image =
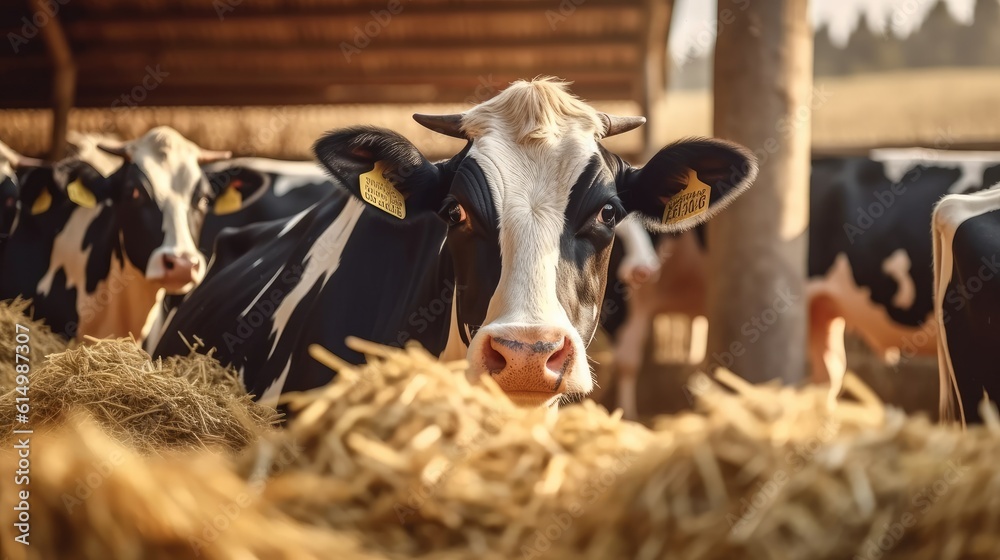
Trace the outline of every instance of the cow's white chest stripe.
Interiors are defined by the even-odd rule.
[[[81,208],[74,209],[64,228],[56,237],[53,244],[49,269],[36,286],[36,293],[42,296],[49,296],[55,275],[60,269],[66,272],[66,289],[77,288],[77,296],[76,307],[78,311],[82,308],[86,294],[86,268],[92,247],[81,250],[81,242],[84,238],[87,231],[104,206],[99,206],[93,209]]]
[[[322,281],[323,286],[339,267],[341,256],[354,229],[365,208],[365,203],[351,196],[341,212],[329,227],[323,232],[312,246],[306,256],[306,263],[299,282],[282,301],[275,312],[271,333],[273,343],[267,359],[271,358],[291,317],[294,310],[298,308],[305,295],[310,292],[317,282]]]

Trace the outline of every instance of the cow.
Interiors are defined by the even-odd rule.
[[[831,403],[840,392],[847,367],[844,336],[849,327],[889,363],[919,355],[930,356],[936,352],[936,322],[932,320],[933,304],[932,249],[929,235],[932,211],[937,201],[950,193],[971,192],[1000,181],[1000,152],[961,152],[912,148],[872,150],[867,157],[835,157],[813,158],[810,185],[810,222],[806,298],[810,317],[808,349],[812,381],[830,384]],[[618,401],[627,419],[639,416],[635,403],[636,378],[653,317],[659,313],[683,313],[697,318],[706,315],[705,284],[708,280],[704,227],[659,240],[662,273],[656,281],[630,290],[626,301],[620,293],[609,292],[609,299],[621,302],[627,312],[606,322],[613,342],[618,384]]]
[[[17,212],[17,200],[19,192],[18,170],[37,166],[41,164],[40,160],[21,155],[2,142],[0,142],[0,255],[2,255],[4,246],[14,225]]]
[[[216,237],[226,228],[238,228],[257,223],[289,217],[308,208],[325,197],[334,187],[329,178],[319,165],[312,161],[285,161],[255,157],[244,157],[204,165],[203,169],[215,191],[220,193],[204,221],[199,242],[199,251],[209,256],[213,255]],[[165,296],[149,318],[149,332],[143,342],[144,349],[151,351],[157,344],[164,325],[182,304],[186,294]]]
[[[355,364],[365,357],[346,345],[348,335],[396,347],[412,340],[444,359],[468,358],[470,381],[488,373],[515,403],[525,406],[551,405],[593,389],[592,374],[585,351],[597,328],[615,225],[626,219],[637,219],[655,231],[681,231],[709,219],[750,186],[756,174],[756,159],[743,147],[718,139],[688,139],[664,147],[639,169],[602,147],[600,140],[641,126],[645,118],[611,116],[597,111],[570,93],[565,83],[549,78],[514,82],[496,96],[458,115],[413,115],[426,128],[467,141],[463,149],[448,160],[431,163],[409,140],[387,129],[361,125],[328,133],[314,144],[314,153],[339,186],[320,204],[287,220],[220,234],[211,270],[169,323],[153,356],[181,354],[189,351],[179,335],[200,337],[222,362],[237,368],[248,391],[259,401],[274,405],[282,393],[316,388],[329,382],[335,374],[309,356],[308,350],[314,343]]]
[[[993,324],[993,315],[1000,317],[1000,184],[989,189],[971,194],[955,194],[944,197],[934,209],[932,223],[934,266],[934,312],[938,330],[937,343],[940,380],[940,417],[946,421],[958,420],[963,425],[984,422],[981,403],[985,395],[995,403],[1000,395],[1000,377],[996,371],[996,345],[1000,339],[1000,320]]]
[[[68,338],[144,335],[147,318],[162,290],[168,293],[184,293],[200,281],[208,264],[193,241],[216,194],[198,165],[229,157],[229,153],[203,150],[169,127],[156,127],[138,139],[105,149],[124,160],[124,164],[107,178],[85,161],[72,157],[56,164],[41,166],[26,172],[22,183],[18,219],[5,250],[0,285],[0,300],[20,295],[32,298],[35,315],[45,319],[56,333]]]
[[[13,232],[9,259],[0,278],[0,300],[22,294],[35,300],[35,312],[66,338],[125,336],[131,333],[141,342],[161,319],[159,302],[182,296],[203,277],[214,239],[221,229],[291,215],[318,201],[331,185],[316,163],[282,162],[260,158],[229,159],[230,153],[203,150],[169,127],[157,127],[135,141],[98,145],[107,157],[99,159],[93,138],[82,135],[74,143],[75,155],[56,165],[42,166],[26,175],[32,187],[23,193],[21,207],[22,225]]]

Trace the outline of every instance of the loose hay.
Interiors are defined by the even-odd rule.
[[[253,559],[296,560],[378,560],[375,556],[363,553],[352,538],[298,524],[259,499],[259,483],[248,483],[233,473],[225,457],[205,452],[155,457],[142,456],[107,437],[95,425],[76,415],[63,433],[40,435],[33,442],[30,493],[30,547],[15,543],[15,493],[5,491],[0,500],[0,556],[14,560],[30,558],[70,560],[162,560],[191,559],[212,560]],[[5,474],[16,471],[16,455],[6,448],[0,454],[0,466]]]
[[[841,559],[995,559],[1000,548],[1000,424],[995,410],[987,410],[988,425],[964,432],[886,407],[852,375],[844,383],[849,398],[828,411],[824,388],[793,389],[770,385],[753,386],[727,372],[692,380],[698,411],[659,419],[653,430],[628,422],[587,402],[557,411],[517,409],[489,378],[474,387],[465,380],[465,362],[441,363],[421,349],[392,350],[352,340],[350,344],[370,357],[367,366],[351,366],[316,348],[312,354],[341,373],[325,388],[286,397],[294,416],[283,432],[266,434],[231,463],[218,455],[192,454],[171,464],[130,455],[85,502],[83,521],[48,505],[63,503],[48,497],[37,523],[65,531],[74,550],[97,551],[87,558],[187,557],[179,546],[248,487],[260,493],[204,557],[300,557],[351,558],[360,544],[380,558],[516,558]],[[43,487],[65,488],[69,480],[91,473],[93,458],[110,456],[82,432],[60,452],[33,451],[34,460],[44,464]],[[188,377],[212,379],[211,360],[189,364]],[[320,553],[312,546],[331,538],[340,540]],[[86,359],[84,349],[64,353]]]
[[[0,301],[0,395],[14,388],[16,376],[14,358],[17,334],[25,331],[17,329],[17,324],[27,328],[30,342],[30,356],[32,365],[39,365],[43,357],[56,352],[61,352],[67,348],[67,342],[52,332],[44,322],[31,319],[28,314],[29,301],[19,297],[12,300]]]
[[[645,558],[721,559],[726,558],[994,558],[1000,549],[1000,441],[996,428],[975,428],[966,433],[887,408],[853,376],[845,384],[852,399],[827,412],[825,389],[753,386],[725,371],[720,376],[727,389],[703,376],[695,379],[699,412],[663,418],[651,431],[588,404],[551,411],[515,409],[490,380],[473,387],[464,380],[464,363],[441,364],[419,349],[396,351],[353,343],[369,356],[369,366],[351,367],[319,351],[314,354],[342,373],[329,387],[289,399],[300,414],[277,440],[297,447],[298,452],[276,461],[271,441],[245,456],[244,473],[265,463],[278,472],[265,491],[266,498],[302,522],[358,532],[367,545],[395,557],[447,553],[448,557]]]
[[[324,389],[290,398],[290,407],[298,412],[280,438],[300,450],[283,461],[269,460],[283,472],[269,483],[265,496],[300,521],[360,532],[368,545],[402,556],[459,548],[480,556],[494,554],[508,558],[534,530],[538,520],[571,505],[582,508],[593,491],[590,475],[628,461],[649,442],[652,433],[637,424],[626,423],[591,404],[571,407],[557,414],[555,410],[525,410],[515,407],[490,379],[475,387],[466,382],[464,362],[442,364],[421,349],[394,351],[352,342],[369,356],[369,365],[353,368],[320,352],[315,354],[340,371],[336,381]],[[249,463],[260,462],[260,449],[248,456]]]
[[[63,421],[65,414],[75,407],[86,409],[104,429],[124,443],[144,452],[158,449],[220,446],[236,451],[247,446],[277,420],[273,409],[255,404],[239,389],[234,375],[208,356],[173,357],[163,361],[154,361],[130,339],[98,341],[51,356],[40,366],[36,363],[30,377],[31,425],[38,427]],[[13,398],[0,398],[0,425],[14,425],[16,412]],[[2,433],[0,440],[8,442],[12,434]]]

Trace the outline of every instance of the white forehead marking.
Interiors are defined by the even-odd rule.
[[[504,321],[541,322],[571,326],[565,312],[558,303],[556,289],[559,246],[571,189],[593,157],[598,153],[597,134],[603,125],[596,111],[567,92],[563,83],[547,80],[515,83],[496,97],[468,111],[463,118],[463,130],[475,140],[468,156],[478,163],[486,178],[500,222],[501,279],[489,306],[486,323],[499,319]]]
[[[201,149],[172,128],[161,126],[152,129],[142,137],[131,142],[128,149],[130,158],[144,173],[152,188],[150,195],[162,209],[166,201],[181,199],[186,206],[189,202],[201,175],[198,160]]]
[[[571,188],[598,150],[596,135],[603,125],[596,111],[567,92],[564,84],[551,80],[537,80],[532,82],[516,82],[496,97],[469,110],[463,117],[463,128],[475,141],[468,155],[479,163],[487,179],[500,220],[509,212],[524,213],[544,221],[561,223]]]

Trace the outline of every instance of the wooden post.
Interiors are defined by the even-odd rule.
[[[58,160],[66,155],[66,137],[68,125],[68,115],[73,103],[75,94],[76,68],[68,41],[57,15],[50,12],[45,0],[31,0],[32,9],[36,12],[50,14],[49,22],[41,28],[41,33],[53,62],[53,115],[51,141],[48,157],[52,160]]]
[[[641,83],[641,103],[643,114],[648,120],[643,129],[644,135],[642,161],[648,160],[665,142],[664,133],[663,104],[668,83],[667,46],[673,10],[674,0],[645,0],[646,32],[642,46],[643,50],[643,73]]]
[[[714,135],[741,143],[757,153],[761,170],[753,187],[709,224],[707,238],[709,246],[709,343],[707,359],[709,370],[722,365],[754,383],[776,378],[792,383],[803,378],[806,370],[807,310],[805,296],[812,97],[812,40],[807,0],[718,0],[719,27],[714,66]]]

